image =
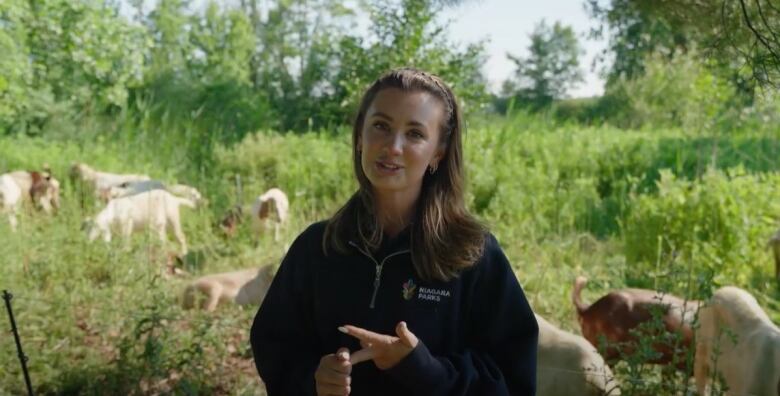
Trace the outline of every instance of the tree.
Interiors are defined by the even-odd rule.
[[[595,37],[610,36],[610,51],[615,58],[609,74],[608,83],[620,77],[632,78],[643,71],[643,61],[650,53],[659,52],[670,58],[694,46],[716,60],[715,64],[730,71],[737,87],[746,83],[738,81],[741,70],[747,67],[754,83],[777,85],[777,80],[780,76],[780,8],[774,0],[720,0],[716,1],[676,0],[643,1],[639,0],[610,0],[605,4],[598,0],[586,0],[586,9],[601,22],[600,27],[591,33]],[[752,92],[751,83],[740,90]]]
[[[118,16],[115,10],[96,0],[75,2],[60,0],[44,0],[36,1],[10,0],[0,3],[0,96],[0,128],[29,133],[38,133],[45,129],[55,112],[66,118],[77,112],[101,111],[110,108],[120,108],[126,106],[129,87],[139,84],[143,73],[144,59],[150,44],[147,34],[141,27],[135,26]],[[68,129],[63,125],[56,125],[57,130]]]
[[[514,95],[523,101],[536,106],[542,106],[550,104],[553,100],[565,97],[567,91],[583,80],[583,74],[579,64],[579,57],[582,51],[572,28],[556,22],[550,27],[543,19],[530,35],[531,43],[528,48],[529,56],[524,58],[507,54],[510,60],[514,62],[517,68],[513,79],[504,83],[504,94]]]
[[[673,26],[687,26],[700,46],[723,62],[737,68],[747,65],[750,69],[754,81],[762,85],[778,85],[780,76],[780,4],[773,0],[725,0],[705,2],[690,0],[658,0],[649,11],[656,18],[668,20]]]
[[[439,75],[449,84],[464,106],[464,111],[468,112],[478,109],[487,102],[486,80],[480,71],[485,58],[483,43],[475,43],[462,49],[447,40],[447,25],[436,21],[436,17],[443,6],[437,2],[426,0],[396,0],[392,1],[378,1],[368,6],[368,12],[373,21],[367,38],[351,35],[343,36],[338,47],[338,74],[334,79],[335,93],[333,97],[338,108],[339,123],[348,122],[362,93],[381,73],[397,67],[415,67]]]
[[[590,32],[590,37],[596,39],[610,38],[608,48],[599,56],[602,63],[606,62],[608,56],[612,62],[610,68],[606,73],[608,86],[620,79],[631,79],[641,76],[645,69],[645,60],[657,54],[669,61],[678,54],[686,52],[689,40],[683,25],[674,25],[664,18],[659,18],[648,11],[654,6],[654,2],[645,2],[630,0],[611,0],[604,4],[598,0],[585,0],[586,11],[601,24]]]

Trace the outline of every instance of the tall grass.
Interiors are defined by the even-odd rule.
[[[71,163],[78,160],[108,171],[142,173],[164,180],[195,185],[209,200],[209,206],[195,210],[183,209],[184,228],[192,251],[184,263],[193,276],[279,262],[291,240],[309,223],[330,216],[355,188],[350,161],[349,133],[344,129],[293,135],[264,130],[232,143],[217,131],[203,131],[196,122],[120,116],[117,120],[83,120],[79,134],[55,139],[16,137],[0,139],[0,171],[37,168],[47,162],[63,183],[63,209],[51,219],[29,210],[22,215],[19,233],[10,233],[6,220],[0,218],[0,287],[15,293],[14,306],[33,381],[40,394],[136,394],[157,393],[256,394],[262,392],[248,349],[248,332],[254,308],[222,307],[213,315],[179,309],[178,299],[186,280],[167,278],[162,274],[173,246],[160,246],[151,235],[137,236],[128,248],[120,242],[89,244],[80,228],[83,218],[95,215],[100,208],[67,177]],[[564,329],[579,332],[569,298],[574,277],[582,273],[591,279],[583,298],[591,302],[606,290],[627,286],[654,286],[699,299],[721,284],[735,284],[751,290],[776,321],[780,316],[778,285],[771,279],[771,257],[762,242],[776,225],[780,210],[766,195],[774,192],[780,166],[778,131],[734,131],[728,135],[701,135],[677,129],[619,130],[605,126],[584,128],[520,114],[506,120],[475,120],[465,138],[470,207],[496,233],[536,311]],[[274,185],[290,195],[292,218],[279,245],[264,235],[257,244],[244,228],[236,239],[224,240],[213,225],[229,206],[247,202]],[[24,387],[12,342],[0,339],[0,394],[20,394]],[[718,232],[691,232],[714,214],[741,255],[730,257]],[[668,257],[637,254],[657,251],[659,237],[687,248],[677,263]],[[619,370],[621,382],[636,380],[658,385],[663,382],[657,371]],[[691,267],[696,287],[682,288]],[[738,211],[720,201],[751,207],[756,210]],[[697,206],[693,191],[699,191],[708,205]],[[669,273],[678,274],[678,282],[661,282]],[[678,184],[673,195],[666,186],[671,177]],[[670,221],[657,221],[659,211]],[[675,204],[682,196],[690,205]]]

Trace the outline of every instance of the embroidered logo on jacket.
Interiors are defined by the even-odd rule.
[[[439,302],[444,298],[450,297],[450,291],[445,289],[437,289],[431,288],[421,287],[418,294],[418,299],[422,300],[426,300],[430,301]]]
[[[413,279],[410,278],[408,281],[403,284],[403,288],[402,293],[404,299],[407,300],[411,300],[414,296],[415,290],[416,292],[417,285],[414,284]]]

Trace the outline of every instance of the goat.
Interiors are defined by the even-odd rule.
[[[228,210],[222,218],[218,224],[219,228],[223,231],[225,235],[229,237],[233,237],[237,231],[238,225],[242,222],[244,211],[241,205],[236,205]]]
[[[271,283],[273,276],[273,266],[266,265],[259,269],[255,268],[231,272],[206,275],[189,284],[183,294],[183,308],[189,309],[194,307],[200,293],[205,299],[200,306],[207,311],[214,311],[219,303],[224,303],[232,301],[239,305],[260,305]]]
[[[33,171],[16,171],[0,175],[0,209],[4,212],[8,214],[12,230],[16,230],[18,223],[16,216],[23,202],[28,201],[35,207],[41,208],[45,213],[50,214],[54,213],[60,207],[60,185],[58,181],[52,177],[48,170],[43,172]]]
[[[279,228],[286,223],[288,217],[289,203],[287,196],[283,191],[277,188],[271,188],[256,199],[252,207],[251,212],[252,222],[253,228],[258,235],[269,220],[274,221],[274,240],[279,241]],[[276,210],[272,214],[272,208]]]
[[[12,231],[16,230],[18,223],[16,216],[22,201],[22,190],[10,175],[4,174],[0,176],[0,209],[3,212],[8,214],[10,226]]]
[[[71,168],[71,176],[86,183],[90,184],[94,189],[96,197],[105,201],[110,200],[109,192],[111,187],[120,185],[124,183],[145,180],[150,180],[149,176],[141,174],[117,174],[98,171],[83,163],[74,163]]]
[[[728,389],[725,395],[780,396],[780,329],[774,325],[753,296],[745,290],[730,285],[717,290],[706,305],[699,312],[699,327],[696,333],[696,348],[694,374],[699,395],[709,396],[712,390],[711,377],[718,375],[722,376]]]
[[[635,353],[636,345],[639,341],[637,331],[650,336],[664,336],[675,335],[680,338],[670,341],[658,341],[653,343],[652,347],[658,355],[647,362],[664,365],[675,363],[676,368],[685,371],[689,371],[688,360],[689,352],[693,346],[694,331],[692,326],[695,314],[701,302],[684,300],[676,296],[643,289],[624,289],[610,292],[589,306],[585,306],[580,300],[580,292],[588,280],[580,276],[575,280],[572,299],[576,309],[583,336],[595,347],[599,348],[599,337],[603,337],[607,344],[605,350],[598,349],[609,363],[621,359],[621,352],[629,355]],[[652,323],[654,313],[659,314],[664,328],[653,331],[642,331],[642,328]]]
[[[166,243],[166,229],[169,225],[173,230],[176,237],[181,246],[181,255],[187,254],[187,246],[184,234],[181,228],[179,206],[182,205],[194,208],[196,204],[185,198],[177,197],[163,190],[153,190],[133,195],[111,200],[107,205],[96,217],[94,223],[89,231],[89,240],[92,241],[102,234],[104,241],[111,242],[111,226],[119,226],[128,243],[133,231],[138,231],[151,227],[157,232],[161,242]]]
[[[127,182],[109,188],[107,196],[110,199],[119,198],[153,190],[165,190],[177,196],[188,199],[199,205],[205,201],[199,191],[193,187],[181,184],[167,185],[161,181],[157,180],[143,180]]]
[[[537,396],[577,395],[593,396],[610,395],[620,395],[620,390],[610,369],[605,363],[603,358],[589,342],[582,337],[565,331],[549,323],[539,315],[535,315],[539,328],[539,336],[537,356]]]

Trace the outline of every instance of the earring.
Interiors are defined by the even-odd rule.
[[[429,172],[432,176],[436,171],[437,169],[437,165],[431,165],[429,168]]]

